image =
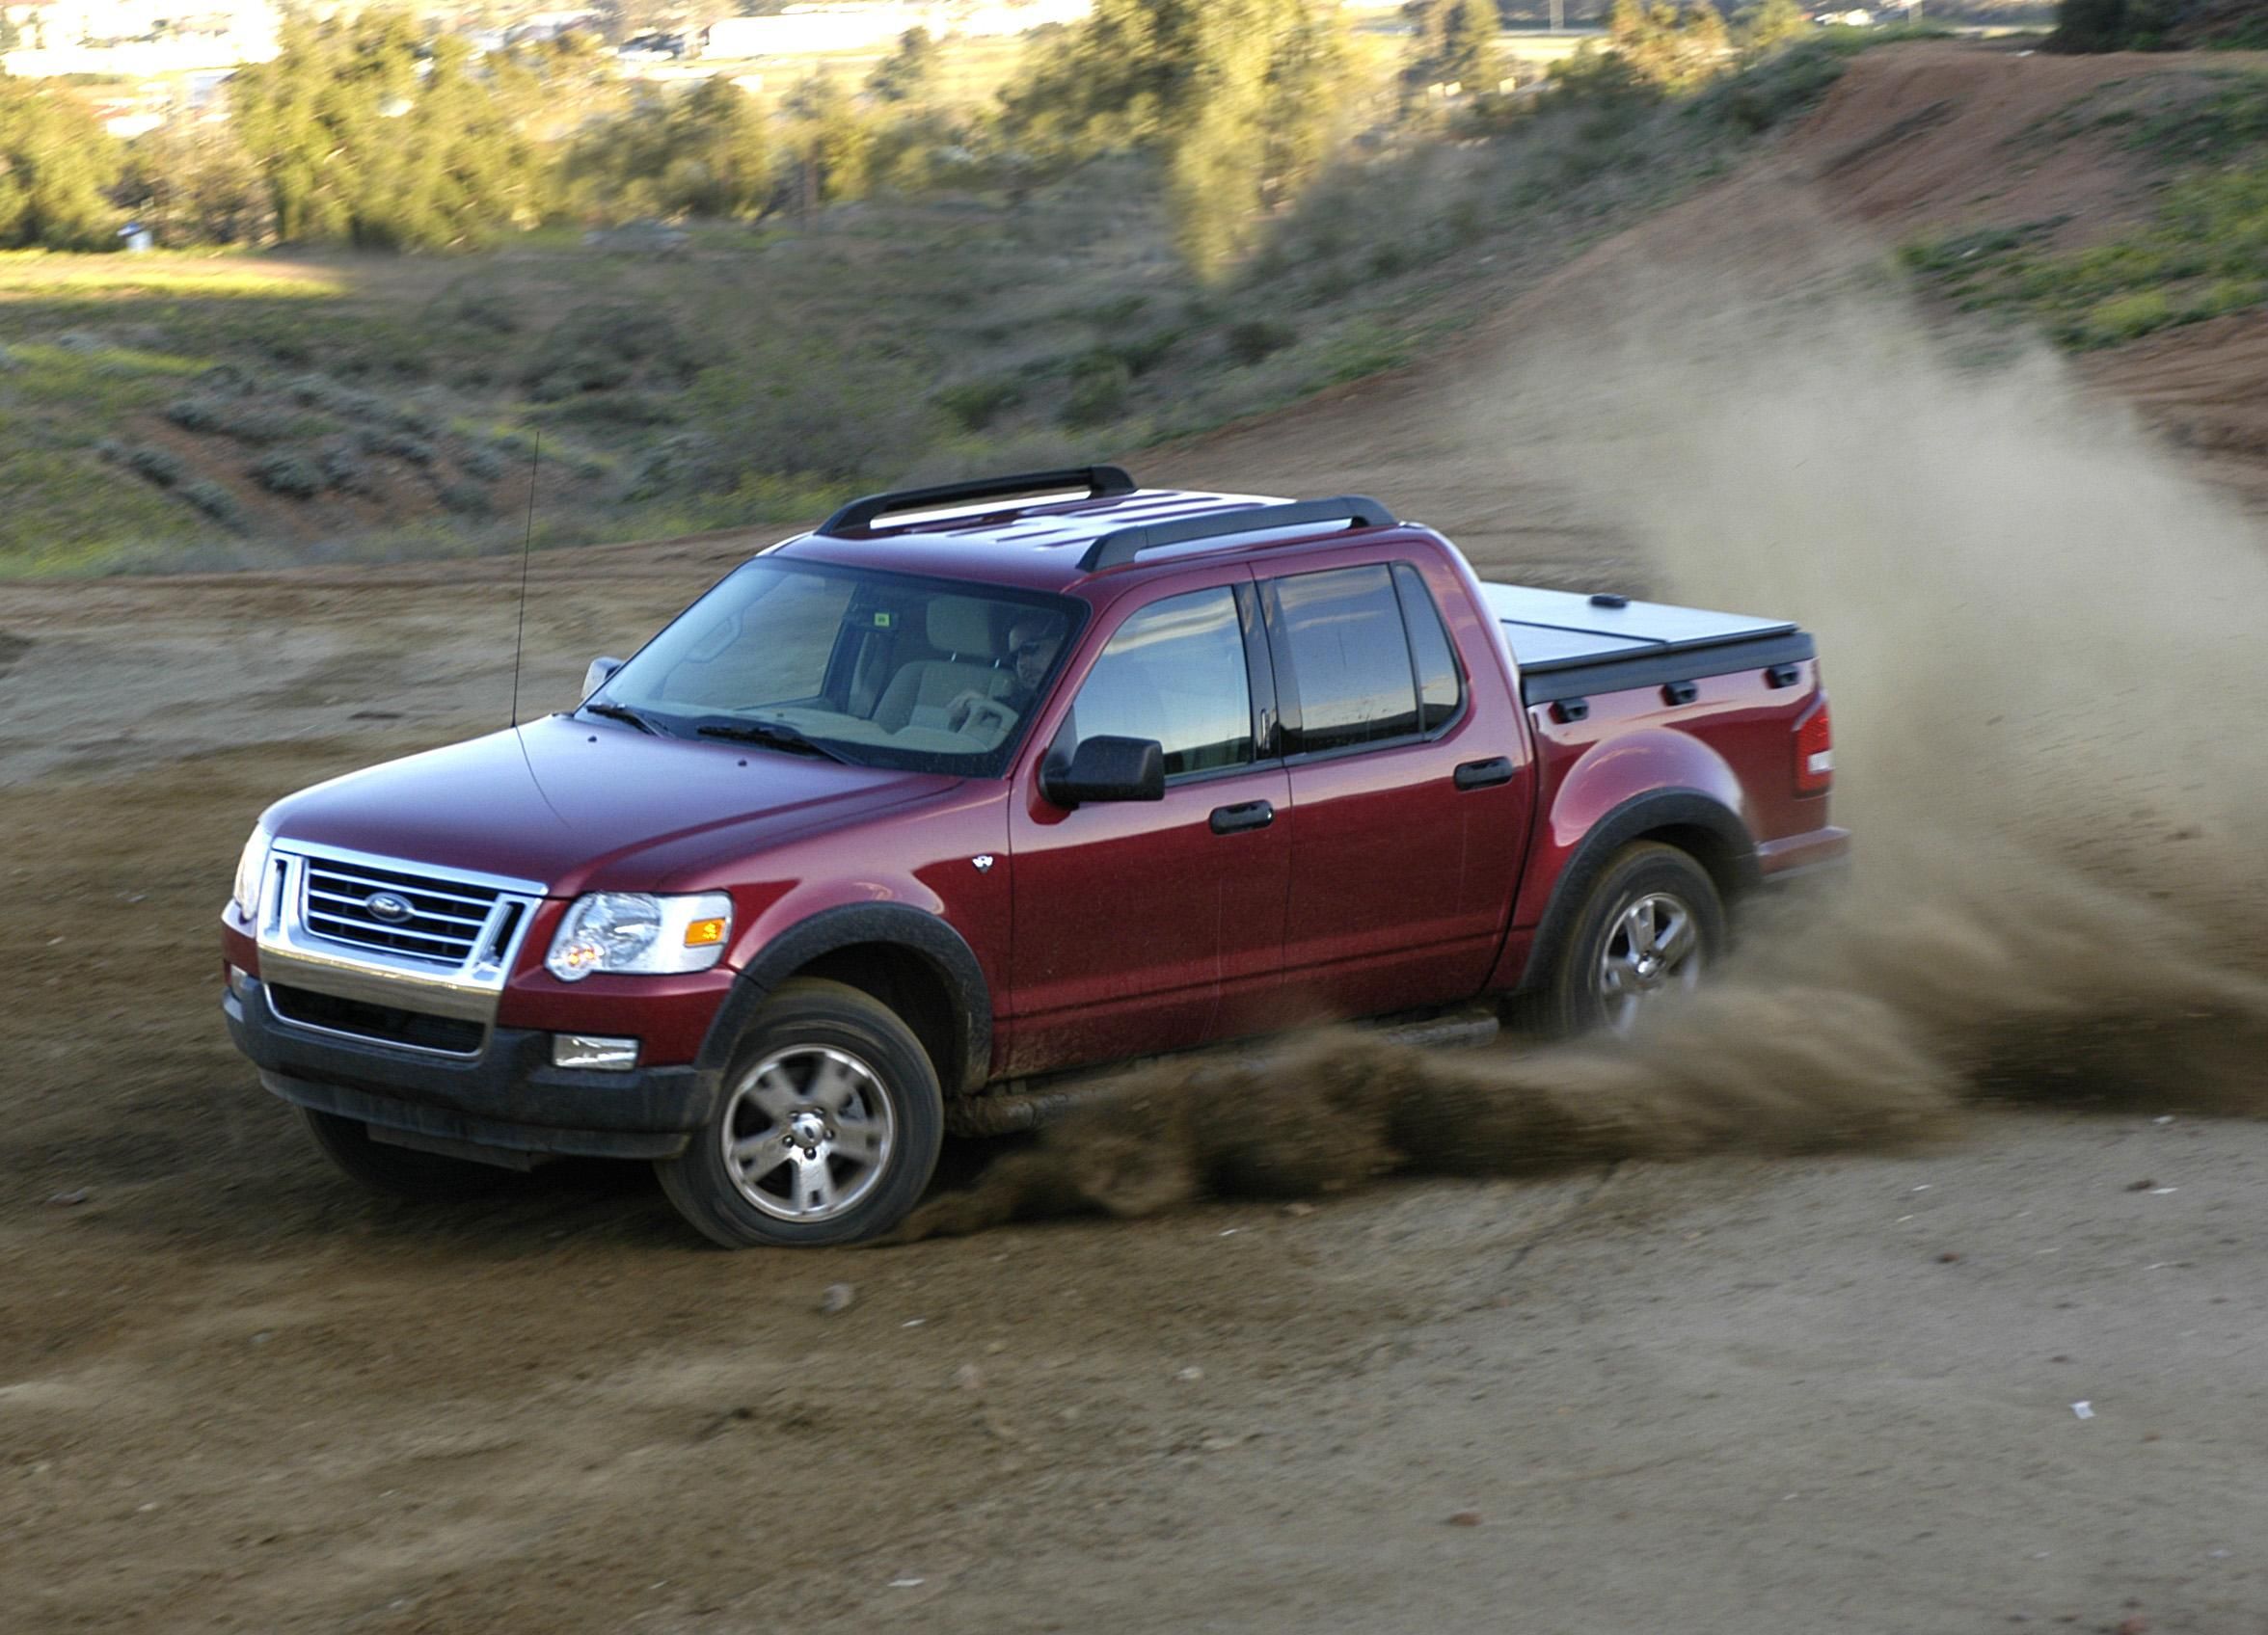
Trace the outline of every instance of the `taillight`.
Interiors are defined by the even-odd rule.
[[[1825,792],[1833,782],[1832,733],[1827,700],[1823,693],[1797,722],[1795,731],[1796,752],[1795,786],[1798,794],[1810,795]]]

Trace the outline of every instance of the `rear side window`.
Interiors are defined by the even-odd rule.
[[[1066,753],[1080,739],[1105,736],[1155,738],[1162,744],[1167,777],[1243,764],[1253,759],[1252,715],[1244,639],[1233,591],[1226,586],[1171,597],[1132,614],[1107,643],[1080,688],[1056,748]]]
[[[1281,657],[1287,660],[1302,720],[1296,751],[1316,754],[1417,734],[1419,716],[1411,646],[1390,567],[1378,564],[1277,579],[1268,586]]]
[[[1398,562],[1392,569],[1418,686],[1422,729],[1429,732],[1453,720],[1462,703],[1461,678],[1456,658],[1437,607],[1415,566]]]

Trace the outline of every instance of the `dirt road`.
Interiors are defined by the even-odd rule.
[[[2268,1123],[2203,1117],[2162,1089],[2142,1111],[1973,1111],[1941,1140],[1897,1154],[1592,1166],[1518,1181],[1408,1182],[1301,1209],[1221,1203],[1148,1220],[1034,1223],[896,1250],[720,1254],[698,1246],[637,1171],[559,1167],[477,1207],[402,1208],[364,1199],[319,1163],[222,1036],[212,925],[243,830],[268,798],[332,771],[497,724],[506,709],[515,565],[458,565],[0,590],[0,925],[18,961],[0,1053],[0,1626],[36,1630],[1436,1629],[1760,1631],[2268,1630],[2268,1405],[2257,1359],[2268,1337]],[[1835,217],[1779,174],[1737,180],[1514,309],[1469,358],[1143,465],[1164,481],[1400,496],[1498,570],[1564,583],[1694,577],[1648,555],[1643,516],[1522,457],[1534,407],[1492,392],[1506,348],[1542,339],[1586,281],[1620,263],[1743,264],[1810,288],[1834,268],[1775,255]],[[526,696],[556,708],[593,653],[623,651],[750,545],[724,539],[552,555],[535,563]],[[2153,792],[2110,825],[2155,844]],[[1860,682],[1864,656],[1829,636],[1829,671]]]

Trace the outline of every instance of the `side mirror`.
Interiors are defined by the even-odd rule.
[[[1067,810],[1089,802],[1160,801],[1164,793],[1163,754],[1159,740],[1102,736],[1080,740],[1067,762],[1053,757],[1042,770],[1041,792],[1049,801]]]
[[[580,699],[587,699],[599,689],[625,662],[621,657],[602,657],[593,659],[586,668]]]

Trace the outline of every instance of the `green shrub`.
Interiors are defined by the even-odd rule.
[[[472,445],[465,448],[459,456],[458,463],[462,470],[469,476],[484,482],[493,482],[503,476],[507,468],[504,457],[490,447]]]
[[[1065,424],[1084,428],[1104,424],[1124,415],[1130,398],[1132,372],[1121,360],[1098,353],[1080,360],[1071,372],[1070,389],[1062,415]]]
[[[1160,329],[1126,340],[1110,343],[1100,350],[1123,362],[1134,376],[1145,375],[1157,367],[1168,358],[1183,337],[1183,332],[1177,329]]]
[[[260,445],[282,442],[322,433],[331,423],[321,417],[248,401],[200,395],[172,403],[164,412],[167,419],[186,430],[205,435],[225,436],[238,442]]]
[[[303,406],[324,410],[357,421],[371,422],[385,417],[389,413],[384,400],[375,395],[347,386],[322,374],[302,374],[286,383],[284,389],[292,401]]]
[[[1719,79],[1696,96],[1688,111],[1692,118],[1713,121],[1748,136],[1763,134],[1812,109],[1847,69],[1849,53],[1829,40],[1806,40],[1768,56],[1742,72]]]
[[[431,467],[438,454],[432,442],[403,432],[364,428],[357,433],[356,442],[364,452],[394,457],[419,467]]]
[[[1224,350],[1231,361],[1240,365],[1251,365],[1295,343],[1298,337],[1297,332],[1290,324],[1273,319],[1254,318],[1231,324],[1224,334]]]
[[[235,364],[223,362],[206,368],[194,377],[190,385],[199,392],[210,396],[244,396],[256,389],[256,380],[250,372]]]
[[[168,420],[183,429],[199,433],[216,433],[220,430],[222,412],[220,405],[207,396],[180,399],[167,407],[164,413]]]
[[[301,454],[284,450],[274,450],[255,461],[247,468],[248,473],[265,490],[287,497],[303,500],[311,498],[326,487],[326,478],[317,465]]]
[[[560,320],[537,347],[523,376],[538,401],[555,401],[580,393],[612,389],[638,381],[683,387],[700,368],[700,358],[667,313],[652,306],[609,303],[577,308]]]
[[[351,495],[367,495],[374,492],[366,467],[351,448],[344,444],[338,444],[326,449],[319,460],[325,481],[334,489]]]
[[[232,495],[218,483],[206,478],[182,485],[176,492],[181,498],[206,517],[234,531],[245,531],[247,524],[242,509]]]
[[[520,327],[521,307],[507,296],[492,292],[469,292],[459,296],[453,304],[452,315],[466,327],[500,335],[516,333]]]
[[[123,463],[138,475],[161,488],[172,488],[181,483],[187,474],[187,467],[179,457],[161,447],[143,445],[124,450]]]
[[[2135,339],[2177,321],[2174,310],[2165,292],[2153,289],[2116,297],[2095,306],[2084,317],[2081,337],[2083,344],[2105,345]]]
[[[1014,377],[1000,375],[960,383],[936,392],[932,400],[956,424],[965,431],[982,431],[991,426],[998,416],[1022,402],[1025,388]]]
[[[470,483],[445,483],[437,491],[437,497],[444,508],[454,514],[473,518],[486,518],[494,514],[493,498],[483,487]]]
[[[676,396],[634,389],[620,389],[590,392],[547,403],[532,415],[544,422],[608,428],[641,429],[679,424],[686,420],[686,411]]]
[[[624,495],[629,500],[645,500],[672,495],[688,496],[716,488],[726,475],[721,450],[714,440],[700,433],[681,433],[665,438],[643,453],[634,469]]]

